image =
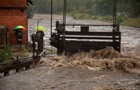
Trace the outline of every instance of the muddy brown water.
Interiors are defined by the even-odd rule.
[[[101,69],[98,67],[87,67],[77,64],[79,65],[72,65],[68,64],[64,61],[62,61],[63,58],[68,59],[63,56],[56,58],[58,56],[52,55],[54,56],[47,56],[46,58],[42,58],[43,60],[47,60],[47,63],[46,61],[40,62],[42,63],[36,66],[36,67],[29,70],[13,74],[12,75],[0,78],[0,90],[140,90],[140,74],[138,73],[128,72],[120,69],[118,70],[110,70],[112,69],[107,70]],[[140,29],[136,28],[121,26],[122,38],[122,52],[123,56],[135,57],[139,58],[140,54],[140,43],[139,45],[140,37]],[[40,20],[40,25],[41,25],[47,28],[45,39],[45,44],[46,48],[50,49],[51,48],[49,44],[50,30],[50,16],[46,15],[35,15],[34,18],[29,20],[29,30],[33,31],[35,26],[37,25],[37,21]],[[104,24],[110,24],[108,23],[99,21],[89,20],[75,20],[68,16],[67,21],[67,22],[80,23],[85,22],[83,23]],[[57,15],[53,17],[53,21],[54,23],[57,19],[58,20],[62,21],[62,16],[57,16]],[[94,27],[96,28],[91,28],[91,30],[102,29],[107,30],[111,28],[109,27],[105,28],[101,27]],[[58,58],[60,59],[60,63],[63,63],[63,65],[57,65],[58,63]],[[137,67],[136,71],[140,71],[140,67]],[[53,24],[53,29],[55,28],[55,24]],[[79,28],[80,27],[75,27],[74,30]],[[140,59],[137,59],[138,62]],[[48,62],[52,64],[48,64],[48,63]],[[109,61],[109,59],[106,60]],[[55,60],[53,61],[50,60]]]
[[[140,86],[140,76],[136,75],[137,74],[132,74],[120,71],[115,71],[117,72],[111,71],[94,71],[83,68],[77,67],[70,67],[72,66],[64,67],[60,67],[53,69],[52,69],[47,66],[42,64],[37,66],[33,69],[15,74],[13,74],[11,75],[0,79],[0,90],[139,90]]]

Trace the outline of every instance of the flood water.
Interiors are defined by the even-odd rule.
[[[80,66],[67,65],[55,67],[53,67],[53,65],[55,66],[55,63],[50,66],[48,63],[44,63],[44,62],[29,70],[25,71],[24,71],[1,78],[0,79],[0,90],[140,90],[140,73],[132,73],[126,72],[122,70],[101,70],[97,68],[92,68],[92,69],[80,67]],[[121,51],[123,55],[128,56],[132,56],[139,57],[140,55],[140,42],[139,44],[140,38],[140,28],[135,28],[123,26],[122,27],[121,25],[120,30],[122,33],[122,42],[121,47],[122,45],[122,49]],[[45,33],[45,40],[44,38],[46,48],[50,49],[52,47],[49,45],[50,29],[50,16],[48,15],[35,15],[34,18],[29,20],[29,25],[28,27],[30,31],[35,31],[33,27],[37,25],[37,21],[39,20],[39,25],[41,25],[47,28],[47,30]],[[76,24],[74,23],[95,24],[111,24],[109,23],[93,20],[74,20],[73,18],[69,17],[67,19],[67,23]],[[60,20],[58,21],[62,22],[62,16],[55,15],[54,17],[53,15],[53,31],[54,33],[55,25],[55,21]],[[102,31],[108,30],[112,30],[112,28],[110,27],[91,27],[90,30],[104,30]],[[46,61],[53,60],[51,58],[55,57],[55,55],[50,57],[46,56],[45,58],[41,58],[44,60],[48,60]],[[76,30],[80,28],[81,27],[68,27],[67,30],[72,30],[70,29]],[[138,70],[140,70],[140,67],[137,69]],[[58,61],[56,60],[58,59],[53,59],[54,60]],[[140,63],[138,65],[140,66]]]
[[[137,55],[139,58],[139,53],[137,52],[140,52],[140,48],[139,50],[140,44],[140,28],[136,28],[124,26],[120,26],[120,30],[122,35],[121,43],[122,51],[121,49],[123,55],[128,54]],[[33,19],[29,19],[28,22],[28,30],[31,31],[35,31],[34,27],[37,25],[38,19],[39,21],[39,25],[43,26],[47,28],[47,31],[45,32],[44,43],[45,41],[45,46],[46,48],[50,48],[49,40],[51,31],[50,18],[51,20],[50,16],[51,17],[50,15],[40,15],[38,14],[34,16]],[[109,23],[95,20],[75,20],[71,17],[68,17],[67,15],[66,23],[69,24],[88,24],[103,25],[101,24],[106,25],[110,25],[113,23]],[[90,29],[90,31],[104,31],[102,32],[108,31],[112,31],[112,27],[108,26],[107,27],[103,26],[104,27],[100,26],[101,27],[96,26],[92,26],[88,29]],[[61,23],[63,23],[63,17],[59,15],[54,15],[53,18],[53,23],[52,28],[53,26],[52,32],[56,32],[55,29],[55,22],[58,21]],[[72,27],[74,26],[70,26],[66,27],[66,29],[67,31],[71,30],[76,31],[76,30],[80,30],[80,27],[76,26]],[[30,34],[29,35],[30,37]],[[29,40],[30,42],[30,39]]]

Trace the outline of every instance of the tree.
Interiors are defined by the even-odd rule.
[[[27,10],[27,14],[28,16],[26,17],[31,18],[32,18],[34,13],[34,7],[32,6],[28,6]]]
[[[82,13],[86,14],[85,13],[89,15],[99,15],[108,16],[112,15],[113,11],[113,0],[67,0],[67,13],[79,13],[84,14]],[[123,17],[123,13],[125,17],[125,14],[130,17],[139,17],[140,15],[140,0],[116,0],[117,2],[117,12],[121,14]],[[51,0],[33,0],[34,8],[35,12],[38,13],[48,13],[46,14],[50,13],[50,10]],[[53,0],[53,13],[57,14],[62,13],[63,9],[63,1],[65,0]]]
[[[132,13],[131,16],[134,17],[140,17],[140,0],[130,0],[131,5],[132,9]]]
[[[113,8],[113,0],[97,0],[96,3],[95,10],[96,8],[96,14],[99,15],[108,15],[112,14]]]

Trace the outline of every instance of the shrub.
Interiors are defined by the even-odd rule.
[[[0,62],[3,62],[11,59],[12,55],[12,53],[9,46],[7,45],[5,45],[3,49],[0,49]]]
[[[121,15],[119,16],[117,16],[116,19],[117,23],[120,23],[124,21],[126,19]]]
[[[103,19],[105,21],[111,22],[113,19],[111,16],[104,16]]]

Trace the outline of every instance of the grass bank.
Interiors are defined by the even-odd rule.
[[[109,22],[112,22],[113,19],[112,16],[92,16],[85,13],[69,13],[68,15],[73,17],[74,19],[81,20],[85,20],[83,19],[88,20],[97,20]],[[117,16],[116,19],[117,19],[117,23],[118,23],[124,26],[128,26],[133,27],[140,28],[140,18],[125,18],[121,16]]]
[[[140,18],[128,18],[122,22],[121,25],[129,26],[134,27],[140,28]]]

